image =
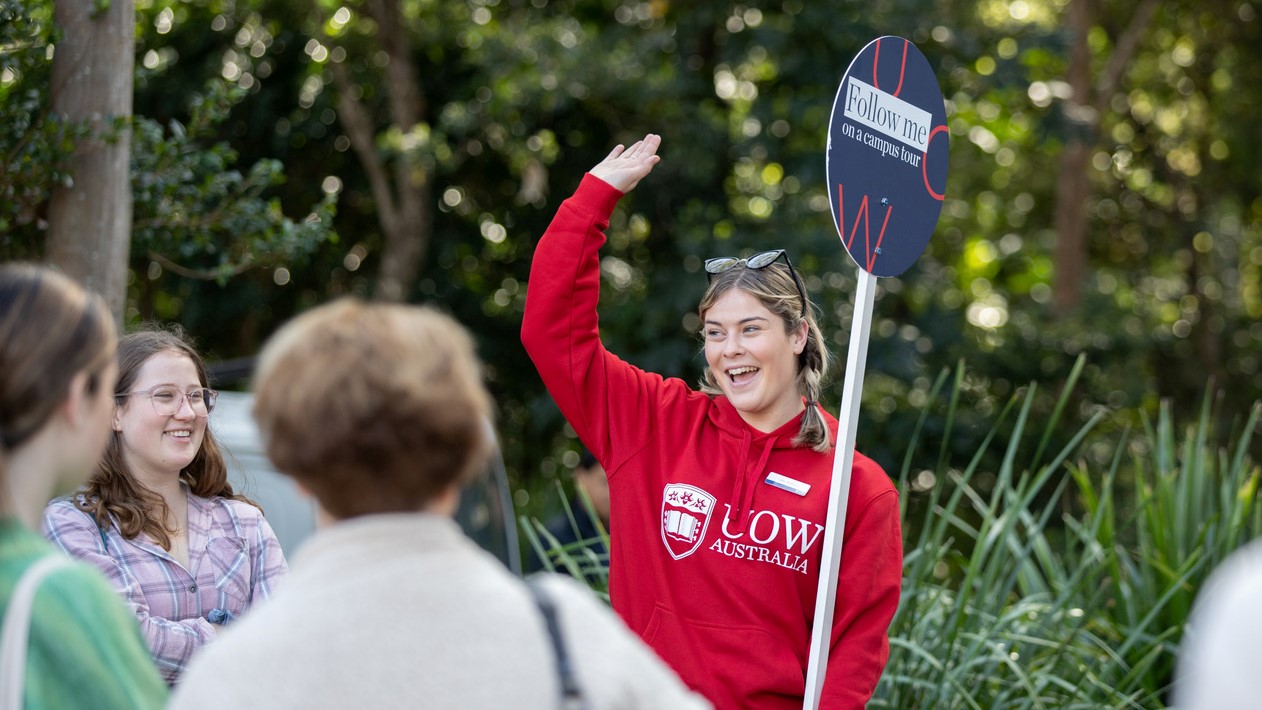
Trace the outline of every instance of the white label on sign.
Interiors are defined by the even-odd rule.
[[[851,76],[846,89],[844,116],[892,139],[902,142],[922,153],[927,150],[932,118],[930,113]]]

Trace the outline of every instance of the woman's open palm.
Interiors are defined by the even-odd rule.
[[[605,158],[588,172],[624,193],[631,191],[643,177],[647,175],[660,160],[657,151],[661,141],[661,136],[651,133],[625,149],[620,143]]]

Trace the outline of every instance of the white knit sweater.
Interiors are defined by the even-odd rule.
[[[195,657],[171,701],[172,710],[240,708],[503,708],[553,710],[561,704],[553,650],[542,617],[527,588],[495,559],[466,538],[450,518],[428,514],[397,514],[351,519],[317,532],[296,553],[286,585],[270,600],[258,605]],[[709,703],[690,691],[606,606],[574,581],[553,574],[543,585],[555,604],[579,683],[593,710],[621,708],[707,708]]]

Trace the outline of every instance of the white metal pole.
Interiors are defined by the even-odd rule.
[[[858,279],[840,411],[837,439],[834,450],[834,460],[822,554],[803,705],[804,710],[816,710],[819,704],[828,658],[835,597],[842,550],[855,446],[857,422],[865,370],[877,277],[858,267]]]

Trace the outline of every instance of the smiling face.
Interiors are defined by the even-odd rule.
[[[115,408],[113,427],[118,434],[124,460],[133,475],[142,481],[157,481],[170,476],[178,476],[180,471],[191,463],[201,447],[208,419],[195,413],[187,399],[183,398],[174,414],[165,417],[156,411],[150,397],[145,394],[133,394],[123,399]],[[170,350],[162,350],[151,355],[141,366],[129,391],[135,393],[167,388],[186,393],[204,387],[193,360],[185,354]]]
[[[749,293],[737,288],[725,292],[704,315],[703,330],[706,360],[714,381],[747,423],[760,431],[769,432],[780,427],[803,410],[802,398],[797,385],[798,357],[805,347],[807,327],[804,321],[792,332],[786,332],[784,321]]]

